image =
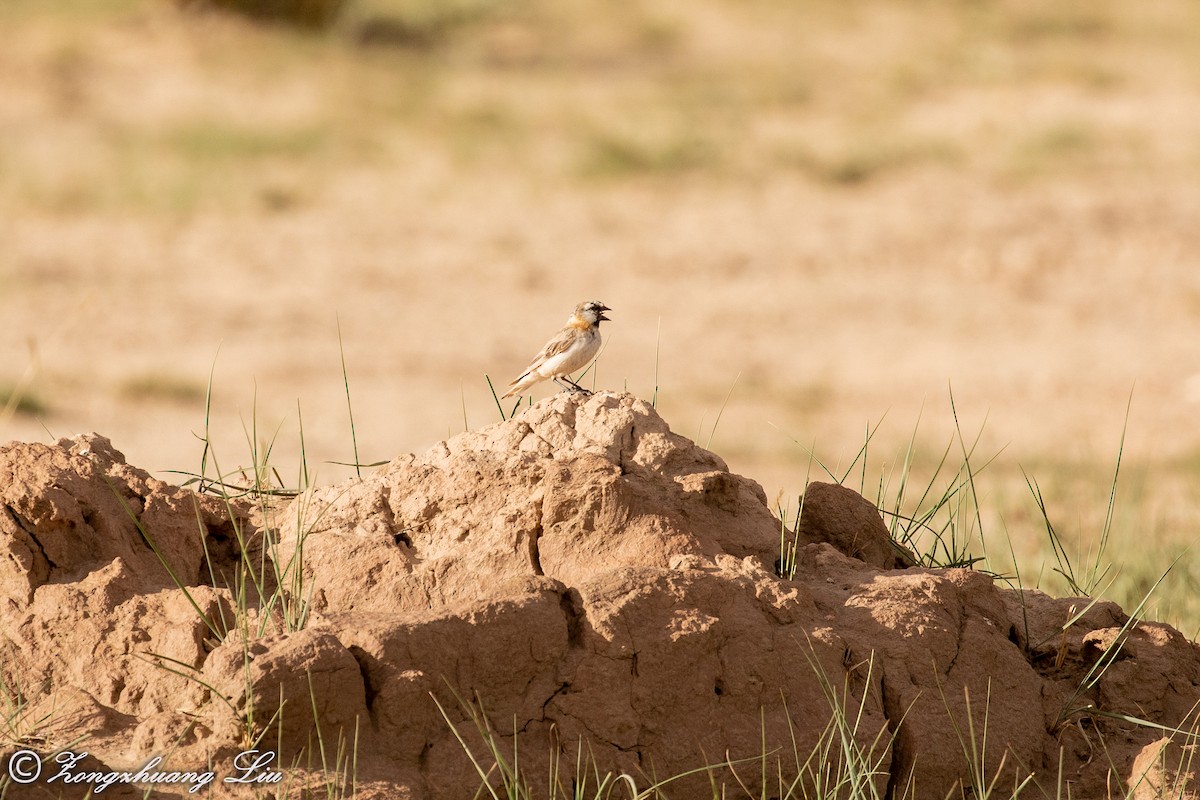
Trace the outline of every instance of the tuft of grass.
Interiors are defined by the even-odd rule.
[[[654,391],[652,399],[652,408],[657,408],[657,402],[659,391],[659,372],[661,344],[661,325],[662,319],[660,315],[657,324],[654,375]]]
[[[838,471],[822,462],[811,448],[790,437],[809,457],[809,473],[814,462],[835,483],[849,485],[874,503],[887,523],[891,538],[905,554],[913,555],[920,566],[940,568],[972,567],[987,558],[976,476],[997,457],[998,453],[980,461],[976,454],[984,427],[970,440],[965,437],[954,410],[955,432],[926,476],[920,480],[916,469],[919,417],[905,450],[891,468],[881,469],[877,479],[868,484],[868,467],[871,444],[882,422],[866,426],[863,443],[844,470]],[[781,563],[794,563],[794,554],[784,536],[781,542]],[[801,518],[799,510],[793,528],[798,530]],[[951,458],[956,449],[961,456],[957,459]],[[984,554],[975,556],[976,546]],[[803,509],[803,496],[797,505]]]
[[[307,625],[313,590],[303,579],[303,550],[306,537],[318,520],[307,520],[310,508],[307,499],[300,498],[288,506],[296,512],[296,537],[289,550],[280,543],[277,499],[301,496],[310,487],[311,475],[306,456],[302,412],[297,402],[301,459],[297,487],[287,487],[270,458],[279,429],[266,442],[259,442],[257,416],[244,428],[252,465],[224,473],[211,443],[211,381],[207,399],[200,470],[196,473],[178,473],[188,477],[182,485],[197,485],[198,491],[213,495],[223,500],[230,525],[235,562],[232,573],[221,572],[209,547],[207,531],[197,513],[197,523],[210,585],[230,590],[235,610],[233,620],[221,620],[219,625],[207,623],[220,642],[236,632],[251,640],[273,632],[295,632]],[[242,521],[246,503],[256,506],[262,530],[249,530]],[[176,578],[171,567],[160,555],[160,559],[185,594],[189,589]],[[144,538],[152,543],[152,535],[135,520]]]
[[[802,492],[797,502],[797,507],[794,519],[789,530],[787,509],[781,506],[777,508],[777,514],[780,520],[780,556],[776,569],[776,574],[780,577],[789,580],[794,580],[798,565],[798,557],[800,524],[803,517],[805,496]],[[810,455],[805,477],[805,487],[811,482],[811,476],[814,457],[810,448]]]
[[[962,160],[962,153],[950,142],[938,140],[908,140],[890,137],[860,139],[833,153],[821,153],[805,148],[780,153],[778,157],[782,163],[796,167],[821,183],[846,187],[862,185],[888,174],[912,167],[943,164],[953,166]]]
[[[1050,40],[1074,40],[1091,41],[1114,32],[1114,21],[1105,13],[1105,9],[1099,4],[1075,1],[1055,3],[1051,5],[1034,7],[1032,12],[1017,16],[1008,24],[1009,37],[1019,44],[1041,43]]]
[[[1189,716],[1191,721],[1185,720],[1187,727],[1182,729],[1182,736],[1177,728],[1170,730],[1157,742],[1149,746],[1156,748],[1151,761],[1142,773],[1131,776],[1132,785],[1129,790],[1129,797],[1137,797],[1147,789],[1155,798],[1176,798],[1180,800],[1194,796],[1196,779],[1196,757],[1200,747],[1200,709],[1195,709]],[[1114,774],[1120,774],[1112,756],[1105,745],[1105,755]],[[1151,776],[1156,769],[1161,783],[1157,786],[1152,783]]]
[[[889,493],[891,476],[881,476],[876,495],[876,504],[891,521],[889,527],[894,540],[918,555],[919,562],[924,566],[948,568],[971,567],[985,558],[973,554],[973,545],[985,548],[975,477],[997,456],[991,456],[981,465],[972,462],[983,428],[968,445],[955,416],[956,433],[945,449],[925,485],[911,490],[911,466],[917,432],[915,427],[894,491]],[[954,465],[950,464],[950,454],[957,442],[962,461]],[[920,490],[912,512],[907,513],[910,493]]]
[[[361,721],[356,717],[352,739],[343,728],[338,728],[336,740],[327,742],[327,735],[322,726],[310,672],[306,671],[308,682],[308,706],[312,711],[313,726],[307,743],[294,757],[290,765],[281,765],[285,776],[280,793],[263,795],[255,793],[253,797],[323,797],[327,800],[348,800],[357,796],[358,774],[358,755]],[[286,708],[304,699],[284,697],[281,685],[278,701],[266,721],[257,713],[261,704],[256,701],[248,639],[243,639],[243,688],[237,697],[229,697],[201,677],[196,666],[156,653],[137,654],[140,658],[167,672],[180,676],[206,689],[210,697],[226,706],[241,722],[241,738],[239,745],[244,750],[261,749],[273,735],[276,740],[274,754],[281,753]]]
[[[242,14],[255,19],[268,22],[286,24],[309,29],[323,29],[333,24],[346,4],[347,0],[206,0],[207,3],[217,8]]]
[[[227,590],[232,598],[233,618],[214,619],[207,617],[155,544],[153,534],[135,520],[139,530],[218,642],[235,642],[241,647],[243,684],[236,697],[226,696],[205,680],[195,666],[155,652],[143,653],[142,657],[162,669],[192,681],[206,689],[216,702],[224,704],[240,721],[242,749],[258,748],[273,735],[282,736],[284,712],[299,699],[280,696],[277,702],[265,704],[257,697],[251,668],[253,643],[266,635],[299,631],[308,624],[312,603],[312,585],[304,580],[304,543],[321,516],[312,518],[308,490],[312,479],[307,460],[302,412],[297,402],[301,462],[295,487],[286,487],[271,458],[282,422],[267,439],[260,440],[256,412],[244,426],[251,465],[223,473],[210,436],[212,392],[211,376],[207,394],[200,472],[191,475],[186,483],[200,483],[200,490],[221,498],[227,509],[234,563],[218,562],[197,509],[197,523],[204,548],[204,563],[211,586]],[[316,723],[312,739],[288,770],[288,781],[302,796],[344,800],[357,793],[358,723],[352,737],[340,729],[335,740],[322,731],[310,677],[310,703]],[[296,539],[285,547],[280,538],[278,498],[298,496],[288,507],[296,514]],[[256,531],[243,524],[246,503],[254,504],[262,527]]]
[[[166,558],[159,547],[153,534],[133,510],[124,496],[106,474],[100,473],[115,498],[116,497],[122,509],[133,523],[139,534],[168,574],[172,581],[183,594],[199,618],[218,641],[222,640],[228,631],[221,620],[214,619],[201,608],[190,589],[190,585],[183,581],[174,567]],[[202,526],[201,536],[206,537],[206,531]]]
[[[0,747],[25,747],[48,744],[46,737],[40,733],[50,722],[54,711],[49,711],[38,716],[32,708],[28,694],[22,686],[19,676],[8,669],[0,668]],[[4,666],[11,668],[11,661]]]
[[[40,359],[38,341],[31,336],[27,341],[29,360],[24,370],[16,381],[0,385],[0,425],[9,420],[15,415],[39,417],[49,412],[48,404],[34,389],[40,369]]]
[[[489,375],[485,374],[485,378],[492,396],[500,415],[501,421],[504,421],[512,417],[518,410],[523,400],[523,397],[518,397],[510,411],[506,413],[502,405],[499,397]]]
[[[359,743],[360,721],[356,716],[352,741],[347,739],[345,731],[339,727],[336,741],[327,747],[325,734],[322,729],[311,672],[306,670],[306,675],[309,687],[309,698],[313,716],[316,745],[315,752],[320,761],[321,787],[324,791],[327,800],[342,800],[355,797],[357,790],[357,755]],[[309,772],[313,771],[312,758],[315,750],[311,745],[308,749],[309,761]]]
[[[163,402],[183,404],[191,404],[205,398],[207,393],[204,386],[188,378],[173,375],[154,373],[146,373],[129,377],[121,381],[117,388],[118,394],[129,400],[153,402]]]
[[[237,127],[213,120],[197,120],[180,126],[165,134],[163,142],[168,149],[191,163],[201,162],[245,161],[272,158],[299,159],[314,157],[326,144],[330,137],[325,129],[317,127],[276,130]]]
[[[497,9],[497,4],[491,0],[358,0],[348,8],[343,27],[358,44],[422,50],[448,45],[460,31],[484,20]]]
[[[19,384],[15,385],[0,386],[0,421],[10,418],[15,415],[20,415],[33,417],[42,416],[48,413],[49,407],[46,401],[29,386]]]
[[[1152,586],[1119,630],[1112,642],[1092,665],[1079,684],[1073,690],[1060,711],[1052,730],[1056,732],[1076,717],[1089,714],[1100,716],[1112,716],[1107,712],[1102,711],[1090,703],[1079,704],[1082,698],[1096,686],[1107,671],[1120,657],[1124,644],[1141,619],[1147,603],[1178,561],[1178,556]],[[1164,727],[1152,721],[1118,715],[1124,721],[1160,730]],[[1065,623],[1063,627],[1065,632],[1087,609]],[[1182,732],[1174,729],[1169,730],[1176,733]]]
[[[688,128],[671,134],[653,137],[643,132],[631,133],[612,131],[596,131],[584,139],[580,170],[583,177],[600,178],[616,178],[673,174],[715,166],[720,160],[720,152],[714,144],[699,135],[695,129]]]
[[[968,767],[968,786],[963,787],[963,796],[985,800],[992,798],[1017,798],[1035,780],[1035,773],[1030,771],[1008,791],[999,788],[999,783],[1004,773],[1009,751],[1003,754],[993,774],[989,774],[987,763],[988,741],[988,723],[991,701],[991,682],[989,678],[982,720],[982,730],[977,730],[969,688],[964,685],[963,692],[966,721],[966,730],[952,712],[941,683],[941,678],[935,664],[933,672],[951,726],[959,743],[963,758]]]
[[[1094,124],[1081,120],[1066,120],[1051,125],[1026,137],[1019,142],[1010,156],[1009,172],[1018,177],[1030,177],[1048,173],[1080,170],[1095,164],[1100,154],[1103,144]]]
[[[705,444],[705,449],[710,449],[712,440],[723,413],[743,373],[739,372],[735,377],[719,408]],[[704,417],[702,416],[696,438],[697,442],[702,434]]]
[[[1063,539],[1053,524],[1041,489],[1035,480],[1022,470],[1025,480],[1040,513],[1056,564],[1054,571],[1065,579],[1070,590],[1079,595],[1090,597],[1102,585],[1112,569],[1112,563],[1106,557],[1113,525],[1117,491],[1132,401],[1132,392],[1127,405],[1115,465],[1108,495],[1108,501],[1103,525],[1094,547],[1087,555],[1086,569],[1077,575],[1070,555]]]
[[[830,721],[822,736],[803,764],[798,768],[795,780],[779,800],[806,800],[810,797],[823,798],[849,798],[853,800],[893,800],[885,787],[889,783],[884,761],[890,757],[896,732],[903,724],[903,717],[889,726],[882,726],[871,741],[865,745],[861,740],[860,732],[869,692],[864,690],[856,703],[851,690],[851,679],[862,678],[864,686],[871,686],[874,669],[874,654],[847,670],[843,684],[839,690],[824,669],[810,643],[805,656],[819,683],[830,711]],[[857,673],[865,665],[865,678]]]
[[[343,341],[339,316],[337,323],[340,359],[347,403],[351,439],[354,457],[354,467],[356,471],[356,476],[361,477],[361,464],[358,447],[356,431],[354,422],[349,379],[345,358]]]

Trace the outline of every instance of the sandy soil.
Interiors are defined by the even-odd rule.
[[[1131,390],[1126,462],[1163,477],[1161,494],[1142,488],[1143,520],[1192,520],[1197,503],[1200,300],[1200,26],[1185,0],[1153,2],[1133,11],[1116,2],[947,6],[733,3],[668,4],[618,17],[602,3],[518,3],[468,20],[423,48],[356,47],[354,19],[404,8],[362,4],[342,29],[321,37],[151,1],[112,5],[11,3],[2,13],[9,43],[0,56],[0,184],[0,383],[33,408],[0,416],[0,437],[36,440],[97,429],[150,471],[199,469],[209,371],[214,392],[209,431],[222,470],[251,463],[247,439],[271,442],[285,482],[298,480],[298,405],[309,466],[322,482],[342,477],[354,456],[338,343],[346,359],[361,461],[384,460],[500,418],[484,378],[506,384],[581,299],[599,299],[613,308],[595,384],[653,397],[672,426],[723,453],[733,468],[790,497],[804,484],[810,443],[828,464],[852,460],[867,423],[886,417],[872,451],[893,462],[921,418],[920,445],[936,457],[953,430],[949,389],[968,437],[986,424],[980,451],[999,451],[1004,499],[1024,491],[1016,464],[1042,475],[1086,473],[1100,499],[1085,512],[1100,516]]]

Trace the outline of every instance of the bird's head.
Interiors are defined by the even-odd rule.
[[[574,318],[579,320],[589,325],[597,325],[602,321],[607,321],[610,319],[604,315],[605,311],[612,310],[599,301],[586,301],[578,305],[573,313]]]

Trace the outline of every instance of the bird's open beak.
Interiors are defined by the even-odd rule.
[[[610,321],[610,318],[604,315],[604,312],[611,310],[609,307],[602,305],[599,308],[599,312],[598,321]]]

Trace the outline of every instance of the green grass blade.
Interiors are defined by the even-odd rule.
[[[360,459],[353,414],[348,373],[344,352],[343,340],[339,317],[336,318],[339,344],[339,350],[345,390],[354,458],[353,466],[355,467],[357,477],[361,477],[361,459]]]
[[[711,442],[726,406],[729,401],[742,373],[739,371],[726,395],[722,404],[718,411],[716,418],[710,431],[708,439],[705,445],[705,449],[710,449]]]
[[[506,421],[508,418],[505,413],[490,377],[490,376],[485,373],[485,378],[494,401],[499,412],[500,413],[501,421]]]

